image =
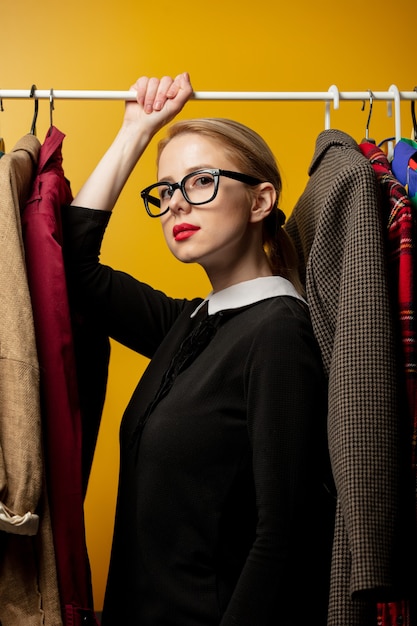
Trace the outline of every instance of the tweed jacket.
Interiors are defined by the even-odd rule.
[[[325,369],[329,378],[328,430],[331,459],[337,493],[337,506],[332,565],[332,577],[328,626],[363,626],[375,623],[375,598],[395,593],[399,565],[396,561],[400,536],[400,471],[398,403],[395,346],[390,308],[383,233],[376,178],[371,165],[350,136],[338,130],[326,130],[319,135],[306,186],[285,226],[298,250],[314,331],[320,346]]]
[[[0,158],[0,390],[0,500],[2,504],[1,527],[0,542],[0,623],[4,626],[14,626],[18,624],[59,626],[61,622],[48,503],[44,483],[39,392],[39,371],[30,296],[28,288],[20,219],[20,211],[29,196],[40,147],[38,139],[32,135],[25,135],[12,151]],[[38,530],[38,514],[40,521]]]

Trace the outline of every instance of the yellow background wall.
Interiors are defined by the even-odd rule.
[[[326,91],[333,82],[342,91],[386,91],[393,82],[402,90],[412,90],[417,83],[416,63],[412,53],[415,0],[401,0],[376,4],[357,0],[341,3],[328,0],[273,2],[269,0],[224,0],[218,3],[198,3],[187,0],[148,2],[141,0],[88,0],[54,1],[2,0],[0,8],[0,89],[29,89],[34,82],[39,89],[97,89],[126,90],[138,75],[174,75],[188,69],[196,91]],[[120,199],[104,245],[102,260],[136,275],[175,296],[205,295],[210,286],[200,269],[178,264],[165,249],[158,224],[146,217],[138,191],[155,180],[155,151],[152,146],[132,175]],[[122,412],[144,367],[145,360],[113,344],[107,399],[86,504],[87,537],[92,569],[96,609],[102,608],[113,523],[118,469],[118,428]],[[324,126],[324,102],[219,102],[193,101],[188,104],[181,117],[222,116],[234,118],[255,128],[266,138],[277,156],[284,179],[282,207],[288,215],[304,187],[316,137]],[[123,102],[55,101],[54,124],[67,135],[64,144],[64,167],[75,194],[113,137],[123,115]],[[28,100],[4,100],[4,112],[0,113],[0,136],[4,137],[7,151],[30,128],[34,105]],[[340,110],[331,112],[332,126],[350,133],[358,142],[363,138],[370,104],[362,111],[360,102],[341,102]],[[388,118],[386,103],[374,102],[370,133],[378,142],[394,133],[394,118]],[[39,100],[38,136],[42,141],[49,126],[49,101]],[[411,126],[410,103],[402,105],[403,135],[410,136]]]

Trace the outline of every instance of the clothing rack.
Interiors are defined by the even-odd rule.
[[[395,121],[395,137],[398,142],[401,138],[401,114],[400,109],[401,101],[417,101],[417,88],[411,91],[400,91],[398,87],[392,84],[387,91],[341,91],[333,84],[327,91],[311,92],[295,91],[291,92],[255,91],[226,91],[222,92],[208,91],[195,91],[191,99],[197,100],[260,101],[325,101],[325,129],[330,129],[330,112],[332,103],[334,109],[338,109],[341,100],[352,101],[387,101],[388,115],[392,116],[392,105],[394,101]],[[0,89],[0,109],[3,110],[2,99],[19,99],[30,98],[35,100],[42,99],[49,99],[52,108],[54,100],[60,99],[79,100],[114,100],[133,101],[135,97],[133,91],[85,90],[39,90],[33,85],[31,89],[21,90],[14,90]]]

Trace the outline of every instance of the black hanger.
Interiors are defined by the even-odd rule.
[[[37,136],[36,135],[36,124],[38,113],[38,100],[35,96],[36,86],[37,85],[33,84],[30,91],[30,98],[34,98],[34,114],[31,127],[30,134]]]
[[[417,141],[417,123],[415,111],[415,100],[411,100],[411,113],[413,125],[413,129],[414,141]],[[415,86],[413,91],[417,91],[417,86]]]
[[[373,100],[374,98],[372,90],[368,90],[369,94],[369,98],[370,106],[365,132],[365,137],[362,141],[362,143],[365,142],[374,143],[375,145],[375,140],[370,138],[369,137],[369,130],[373,107]],[[366,109],[365,108],[365,102],[364,100],[362,110]]]
[[[0,157],[4,154],[5,150],[5,147],[4,140],[0,135]],[[2,112],[4,111],[3,102],[2,98],[0,98],[0,112]]]
[[[50,135],[52,131],[53,123],[53,112],[55,107],[54,106],[54,101],[53,90],[51,87],[50,92],[49,100],[50,102],[50,124],[48,132],[48,135]]]

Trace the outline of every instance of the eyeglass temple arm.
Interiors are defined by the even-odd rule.
[[[251,185],[257,185],[264,181],[246,174],[231,171],[227,170],[219,170],[219,174],[245,183]]]
[[[151,196],[146,192],[144,191],[145,192],[141,192],[141,196],[144,200],[146,197],[147,202],[150,204],[152,204],[158,208],[160,208],[160,200]]]

